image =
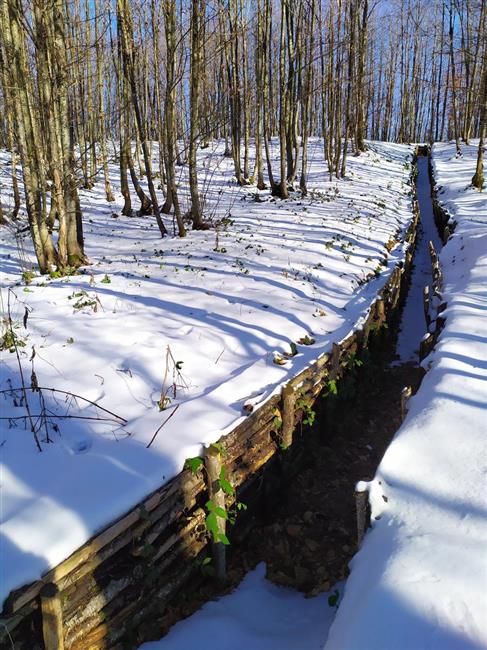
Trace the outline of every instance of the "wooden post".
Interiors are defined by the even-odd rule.
[[[204,448],[204,459],[208,482],[208,490],[209,498],[212,502],[215,508],[220,508],[226,511],[225,498],[224,491],[221,489],[219,481],[221,475],[222,465],[221,453],[215,445],[210,445]],[[212,553],[216,579],[221,582],[226,581],[226,557],[225,546],[221,541],[212,539]],[[225,534],[226,526],[226,519],[217,515],[218,534]]]
[[[423,338],[420,343],[419,355],[420,361],[426,358],[431,351],[434,345],[435,341],[435,337],[433,333],[428,332]]]
[[[430,289],[428,284],[423,289],[423,304],[424,314],[426,325],[428,331],[431,323],[430,310]]]
[[[53,583],[48,583],[41,589],[40,594],[42,618],[43,635],[45,650],[64,650],[64,645],[63,626],[61,605],[58,587]]]
[[[408,403],[410,398],[412,394],[412,390],[411,386],[405,386],[401,392],[401,420],[404,421],[408,411]]]
[[[360,548],[365,532],[367,525],[367,514],[368,490],[364,489],[365,485],[362,481],[356,485],[355,494],[356,513],[357,533],[357,548]]]
[[[282,388],[282,417],[281,440],[282,448],[286,449],[292,444],[294,427],[295,392],[291,384],[288,384]]]
[[[386,317],[384,300],[379,298],[376,302],[376,317],[377,321],[381,325],[386,322]]]
[[[442,273],[440,265],[438,256],[433,244],[430,240],[429,244],[429,248],[432,266],[432,270],[433,284],[434,288],[440,291],[442,286]]]
[[[338,378],[340,367],[340,359],[341,353],[340,346],[334,342],[332,345],[332,354],[330,362],[330,372],[329,376],[331,380],[335,380]]]
[[[448,226],[445,226],[443,233],[442,242],[444,246],[447,242],[450,236],[450,230]]]

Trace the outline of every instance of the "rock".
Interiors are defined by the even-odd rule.
[[[295,538],[300,536],[302,530],[301,526],[293,524],[288,524],[286,527],[286,531],[289,536]]]
[[[310,551],[314,552],[318,550],[319,546],[319,544],[315,541],[311,539],[306,539],[305,542],[305,544]]]
[[[303,520],[308,524],[312,522],[314,518],[314,516],[313,512],[309,511],[306,511],[303,516]]]

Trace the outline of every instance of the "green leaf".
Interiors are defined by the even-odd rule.
[[[224,449],[222,443],[221,443],[215,442],[217,443],[213,443],[209,446],[211,447],[215,450],[222,455],[224,455]]]
[[[220,481],[221,480],[225,479],[225,469],[222,465],[219,477]]]
[[[238,511],[243,510],[243,511],[247,510],[248,506],[245,503],[241,502],[237,502],[236,506]]]
[[[208,500],[205,505],[205,508],[209,511],[207,512],[211,512],[215,509],[215,505],[213,501],[212,500]]]
[[[214,512],[210,512],[206,518],[206,526],[209,532],[213,535],[214,539],[216,539],[219,533],[217,517],[215,513]]]
[[[277,416],[276,415],[273,419],[273,430],[277,433],[279,432],[282,427],[282,419]]]
[[[328,393],[336,395],[338,394],[338,388],[337,390],[336,380],[330,380],[328,383]]]
[[[156,550],[151,544],[145,544],[142,548],[140,552],[140,556],[144,558],[149,558],[155,554]]]
[[[297,355],[298,351],[296,344],[297,343],[292,342],[290,343],[291,351],[291,355],[293,356]]]
[[[193,458],[187,459],[185,463],[185,468],[189,469],[192,473],[192,474],[196,474],[199,469],[203,466],[203,459],[200,457],[195,457]]]
[[[328,598],[328,603],[330,607],[338,607],[339,594],[338,590],[335,589],[333,593]]]
[[[227,479],[220,479],[219,482],[221,489],[227,494],[231,496],[235,493],[235,489],[233,487]]]
[[[219,541],[225,545],[230,545],[230,542],[227,536],[223,533],[219,533],[217,537],[217,541]]]
[[[228,515],[226,511],[223,508],[219,507],[215,507],[213,511],[217,516],[221,518],[226,520],[228,519]]]
[[[101,283],[108,284],[112,283],[110,278],[106,273],[105,275],[101,281]]]
[[[139,517],[144,521],[149,520],[149,514],[145,507],[142,505],[139,509]]]
[[[212,559],[211,557],[207,557],[203,560],[202,565],[202,566],[206,566],[212,563]]]

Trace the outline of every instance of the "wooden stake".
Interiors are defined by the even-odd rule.
[[[408,403],[410,398],[412,394],[412,390],[411,386],[405,386],[401,392],[401,420],[404,421],[408,411]]]
[[[445,226],[443,233],[442,241],[444,246],[447,242],[450,236],[450,230],[448,226]]]
[[[284,449],[288,448],[292,443],[293,438],[294,422],[295,392],[290,384],[287,385],[282,388],[282,413],[281,444]]]
[[[431,333],[427,333],[423,338],[420,343],[419,357],[421,361],[426,358],[431,351],[434,345],[435,341],[435,336]]]
[[[360,491],[355,491],[356,514],[357,532],[357,548],[360,548],[365,532],[367,525],[367,514],[368,490],[362,490]]]
[[[64,650],[64,645],[63,626],[61,605],[58,587],[53,583],[48,583],[40,591],[42,618],[43,635],[45,650]]]
[[[378,299],[376,302],[376,316],[377,322],[379,322],[381,326],[386,320],[386,315],[384,301],[383,299]]]
[[[430,289],[428,284],[423,289],[423,302],[424,314],[426,325],[428,331],[431,322],[430,313]]]
[[[213,503],[215,508],[220,508],[226,511],[225,500],[225,495],[220,486],[219,480],[221,475],[222,465],[222,460],[220,451],[214,444],[204,448],[204,459],[208,482],[208,490],[209,498]],[[215,541],[213,538],[212,543],[213,564],[215,571],[215,576],[218,581],[223,582],[226,580],[226,558],[225,545],[220,541]],[[223,517],[217,516],[218,534],[225,534],[226,526],[226,521]]]
[[[329,375],[330,379],[335,380],[338,378],[340,366],[340,359],[341,353],[340,346],[333,342],[332,347],[332,353],[330,367],[330,373]]]

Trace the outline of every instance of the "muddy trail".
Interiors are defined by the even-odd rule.
[[[401,318],[375,337],[368,347],[353,359],[346,374],[337,384],[335,390],[319,398],[314,406],[314,425],[304,425],[295,435],[295,443],[274,465],[266,479],[261,481],[252,497],[252,518],[246,517],[235,529],[228,555],[228,583],[223,587],[203,578],[197,590],[180,595],[157,624],[154,639],[166,633],[175,622],[191,614],[205,602],[233,590],[248,571],[261,562],[266,562],[268,579],[277,584],[294,588],[308,595],[327,591],[336,583],[347,578],[349,562],[357,550],[356,510],[354,493],[356,482],[373,478],[384,453],[401,423],[401,391],[406,386],[410,386],[414,395],[424,374],[419,365],[419,343],[425,332],[422,299],[423,286],[431,281],[431,264],[427,244],[432,239],[438,251],[440,244],[433,218],[427,157],[418,157],[417,193],[421,215],[410,287],[404,301]]]

